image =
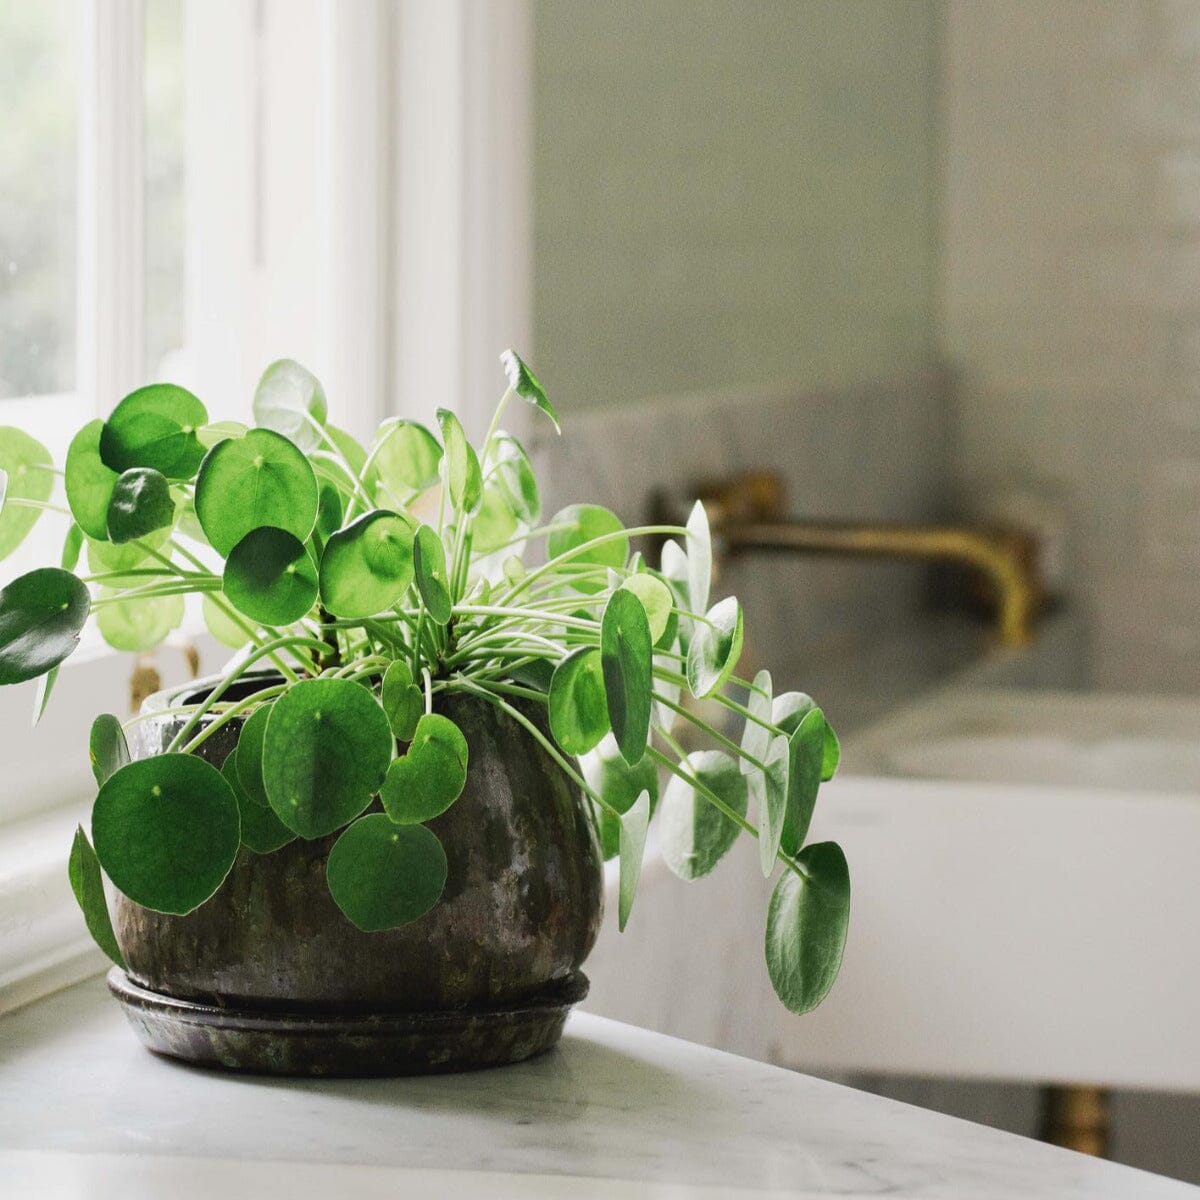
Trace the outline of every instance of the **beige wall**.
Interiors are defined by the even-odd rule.
[[[1086,609],[1092,626],[1092,676],[1099,686],[1159,691],[1200,689],[1200,86],[1200,6],[1192,1],[1098,0],[948,0],[945,8],[943,117],[944,209],[940,320],[945,358],[958,376],[958,436],[950,451],[967,499],[998,483],[1025,484],[1059,499],[1071,534],[1071,598]]]
[[[633,400],[658,394],[757,385],[839,386],[895,376],[931,362],[936,176],[934,167],[935,15],[934,0],[603,0],[538,0],[535,5],[534,322],[537,367],[563,408]]]

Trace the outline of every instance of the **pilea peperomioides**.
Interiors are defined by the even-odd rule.
[[[70,856],[71,883],[97,944],[119,962],[100,871],[132,901],[159,912],[187,914],[215,894],[241,850],[268,854],[296,840],[338,835],[325,867],[330,892],[347,919],[367,931],[414,922],[438,903],[447,878],[447,852],[428,823],[455,803],[472,769],[463,732],[438,710],[440,696],[476,696],[518,721],[589,798],[606,857],[619,854],[619,921],[624,928],[637,888],[647,831],[665,781],[658,827],[665,863],[684,880],[710,873],[742,831],[759,839],[764,875],[782,869],[767,911],[765,946],[770,979],[786,1007],[800,1013],[820,1003],[838,973],[848,923],[849,881],[845,858],[835,843],[804,844],[818,788],[836,769],[839,745],[819,708],[800,692],[775,695],[766,670],[748,682],[735,674],[743,636],[742,609],[733,596],[709,603],[712,550],[705,511],[698,503],[686,525],[624,528],[613,512],[578,503],[540,524],[538,484],[526,451],[499,423],[514,396],[559,423],[536,375],[510,350],[501,357],[509,382],[483,444],[474,448],[454,414],[440,409],[437,434],[410,420],[385,421],[368,449],[328,422],[325,392],[311,373],[288,359],[268,367],[254,397],[255,428],[212,422],[202,401],[181,387],[159,383],[138,390],[75,435],[60,473],[43,447],[18,429],[0,427],[0,558],[14,551],[48,508],[72,519],[60,564],[25,573],[0,590],[0,685],[40,679],[39,712],[90,617],[118,650],[149,650],[183,620],[183,597],[196,594],[212,636],[239,651],[203,700],[175,710],[182,724],[166,752],[132,762],[124,732],[141,718],[97,717],[89,749],[98,786],[90,838],[79,829]],[[240,740],[219,771],[194,751],[236,717]],[[740,742],[710,725],[683,694],[715,702],[745,723]],[[631,547],[644,534],[668,539],[659,571]],[[689,723],[709,746],[687,752],[676,733]],[[521,710],[530,703],[546,707],[550,737]]]

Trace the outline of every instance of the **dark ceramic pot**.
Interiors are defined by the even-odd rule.
[[[242,849],[227,879],[208,902],[186,917],[156,913],[117,896],[114,928],[129,970],[110,979],[131,1020],[152,1049],[206,1064],[283,1073],[372,1074],[461,1069],[519,1060],[555,1044],[569,1008],[587,989],[579,968],[595,942],[602,913],[602,857],[585,798],[520,723],[474,697],[449,697],[439,707],[467,736],[470,763],[465,790],[452,807],[430,824],[447,850],[448,880],[441,901],[420,920],[397,930],[366,934],[351,924],[334,904],[325,882],[325,861],[336,837],[294,842],[267,856]],[[185,718],[167,714],[135,725],[137,758],[163,751]],[[199,753],[218,768],[236,743],[239,726],[234,720],[203,744]],[[201,698],[213,680],[149,697],[144,713]],[[271,678],[259,675],[241,687],[243,696]],[[544,713],[530,707],[525,714],[545,729]]]

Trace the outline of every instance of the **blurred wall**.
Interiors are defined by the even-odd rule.
[[[570,0],[537,0],[534,10],[534,326],[538,368],[561,406],[603,405],[660,394],[778,384],[834,387],[894,377],[931,364],[937,175],[934,166],[936,78],[935,0],[755,0],[614,0],[586,5]]]
[[[1200,5],[1186,1],[946,0],[942,111],[944,205],[939,322],[945,358],[958,377],[957,433],[951,456],[968,504],[997,483],[1024,483],[1061,504],[1070,533],[1070,594],[1086,609],[1092,628],[1091,669],[1097,686],[1158,691],[1200,689],[1200,201]]]

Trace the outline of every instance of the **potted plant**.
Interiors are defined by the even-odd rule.
[[[168,383],[140,388],[75,435],[60,473],[43,447],[18,429],[0,429],[0,557],[14,550],[46,508],[71,516],[60,564],[25,573],[0,590],[0,685],[39,679],[39,712],[89,618],[118,649],[147,650],[182,621],[184,596],[197,595],[211,634],[237,651],[220,675],[150,697],[132,720],[98,716],[89,747],[98,788],[88,833],[78,829],[68,862],[71,884],[93,937],[114,962],[109,984],[150,1048],[204,1064],[287,1073],[378,1073],[453,1069],[515,1061],[552,1046],[587,983],[579,972],[600,925],[604,858],[619,857],[619,927],[628,922],[654,808],[665,861],[688,881],[708,874],[743,831],[758,838],[764,875],[782,868],[766,913],[766,966],[783,1004],[804,1013],[822,1000],[840,968],[850,902],[846,860],[835,843],[804,844],[819,786],[837,768],[838,742],[819,708],[803,693],[773,695],[770,674],[737,678],[744,617],[735,597],[709,604],[711,551],[706,513],[698,503],[686,525],[625,528],[606,508],[576,503],[540,524],[538,485],[525,450],[500,424],[514,396],[559,423],[535,374],[513,351],[501,356],[509,386],[477,451],[452,412],[438,411],[439,437],[412,420],[385,421],[367,450],[330,422],[320,382],[290,359],[269,366],[254,395],[254,427],[214,422],[194,394]],[[739,741],[704,721],[688,698],[716,701],[745,724]],[[667,538],[658,569],[633,547],[646,534]],[[676,734],[687,724],[710,748],[687,752]]]

